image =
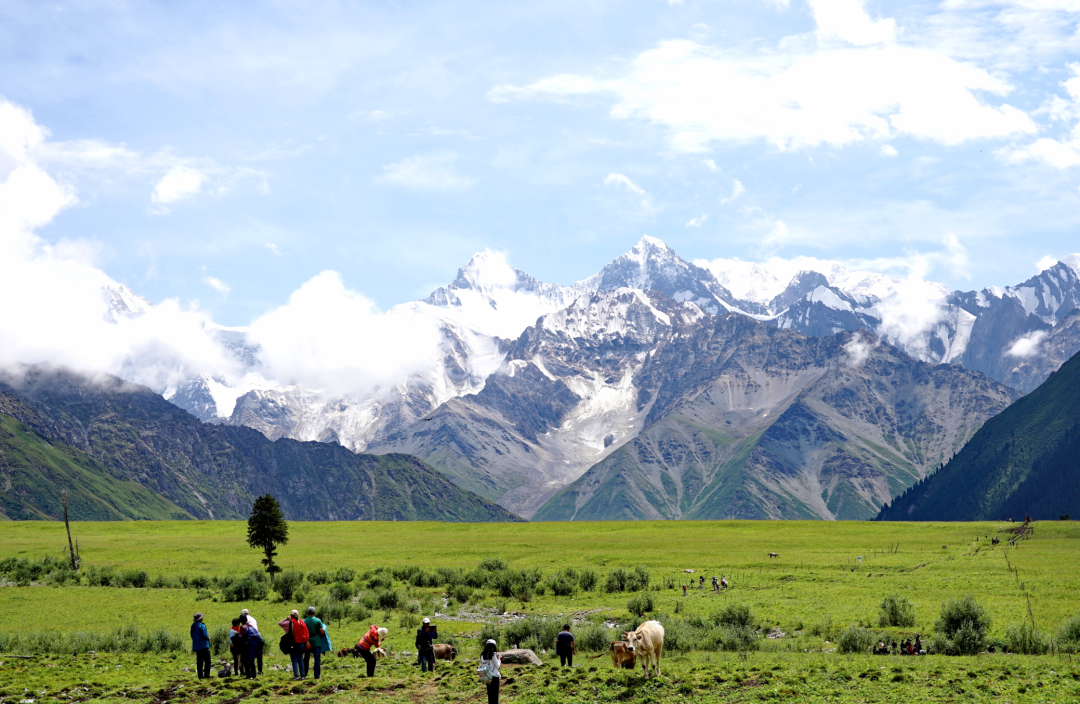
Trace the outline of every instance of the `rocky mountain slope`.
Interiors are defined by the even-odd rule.
[[[647,365],[661,371],[646,429],[550,499],[535,515],[533,520],[698,519],[742,518],[863,519],[874,516],[882,504],[941,464],[987,420],[1007,406],[1014,392],[982,375],[951,365],[928,365],[865,333],[844,333],[824,338],[806,337],[730,315],[717,318],[661,350]]]
[[[353,453],[337,444],[286,440],[271,441],[250,428],[206,424],[147,389],[107,375],[89,379],[64,371],[32,367],[0,380],[0,412],[14,432],[7,437],[3,482],[23,485],[27,471],[49,472],[50,468],[31,458],[42,444],[18,437],[23,428],[49,444],[85,475],[94,475],[112,491],[117,483],[135,483],[160,499],[158,510],[172,506],[194,518],[245,519],[255,497],[268,492],[276,496],[290,520],[406,520],[495,521],[518,520],[516,516],[458,487],[410,455],[373,456]],[[23,514],[55,515],[55,507],[41,494],[22,494]],[[12,447],[28,460],[17,464],[7,461]],[[131,512],[114,506],[123,517],[135,517]],[[106,500],[90,487],[85,491]]]
[[[899,496],[878,514],[878,520],[959,521],[1018,519],[1025,517],[1056,520],[1062,515],[1080,516],[1080,354],[1068,361],[1039,387],[987,422],[952,460],[941,470]]]
[[[246,340],[242,330],[221,331],[222,342],[247,371],[242,377],[202,373],[162,391],[167,399],[209,423],[256,428],[267,437],[338,443],[355,452],[408,452],[424,459],[458,484],[527,517],[554,494],[660,418],[650,414],[650,379],[669,373],[648,364],[660,347],[710,328],[716,319],[735,314],[749,322],[810,336],[827,338],[844,331],[866,330],[903,353],[928,364],[960,364],[1022,391],[1030,390],[1080,348],[1080,258],[1068,258],[1018,286],[962,293],[924,282],[916,284],[868,272],[851,272],[836,264],[796,272],[784,283],[767,271],[767,266],[737,262],[689,263],[656,238],[647,237],[590,278],[569,286],[542,283],[490,253],[480,253],[461,269],[455,281],[423,300],[397,306],[387,315],[437,321],[440,352],[428,367],[358,393],[277,383],[261,373],[259,348]],[[815,509],[822,517],[836,512]]]

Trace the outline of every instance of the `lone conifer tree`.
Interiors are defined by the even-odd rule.
[[[288,525],[285,520],[279,504],[272,495],[267,494],[257,498],[254,503],[248,521],[248,542],[251,547],[262,549],[266,556],[262,561],[273,583],[275,573],[282,569],[274,563],[274,558],[277,554],[275,547],[288,543]]]

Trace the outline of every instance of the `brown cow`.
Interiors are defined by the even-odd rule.
[[[435,659],[447,660],[451,661],[455,659],[458,653],[454,646],[447,644],[434,644],[433,647]]]
[[[636,652],[624,641],[616,641],[610,644],[609,649],[612,659],[614,669],[634,669],[636,662]],[[589,659],[595,659],[603,656],[602,652]]]

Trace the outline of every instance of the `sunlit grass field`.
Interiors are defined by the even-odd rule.
[[[760,624],[787,633],[749,654],[702,652],[667,654],[662,682],[645,684],[639,673],[613,672],[607,659],[579,660],[572,674],[544,668],[518,668],[503,694],[510,701],[1061,701],[1080,700],[1077,666],[1068,655],[898,658],[834,654],[827,634],[854,622],[876,627],[878,606],[886,593],[902,594],[916,606],[916,626],[902,632],[930,634],[943,600],[972,593],[994,618],[993,634],[1032,618],[1041,631],[1052,634],[1065,619],[1080,614],[1080,523],[1040,522],[1031,537],[1010,548],[1008,523],[683,522],[491,524],[386,523],[291,523],[289,542],[276,558],[284,568],[307,571],[348,566],[360,574],[409,565],[471,569],[486,558],[497,557],[513,568],[594,568],[600,575],[619,567],[643,566],[651,573],[656,614],[709,614],[730,603],[750,606]],[[108,654],[14,658],[0,652],[0,697],[7,703],[32,697],[22,690],[41,691],[36,701],[74,701],[84,697],[126,700],[175,685],[186,687],[157,700],[223,701],[249,697],[294,697],[315,693],[312,687],[295,688],[284,672],[273,671],[254,684],[211,680],[200,694],[187,655]],[[185,633],[195,610],[206,612],[208,626],[222,626],[246,606],[257,616],[269,646],[277,644],[276,621],[300,605],[268,601],[241,604],[197,597],[197,590],[70,586],[0,587],[0,608],[12,617],[0,620],[0,637],[16,628],[100,632],[127,625]],[[246,524],[237,522],[112,522],[72,524],[84,564],[143,570],[152,576],[240,576],[260,567],[260,553],[246,546]],[[404,597],[452,616],[439,621],[440,632],[457,637],[463,657],[476,657],[472,637],[482,625],[476,612],[496,621],[492,611],[628,621],[627,594],[577,591],[573,596],[535,595],[526,603],[481,591],[461,613],[442,602],[443,589],[394,584]],[[359,702],[371,686],[387,701],[480,700],[482,692],[467,662],[445,667],[437,680],[423,679],[409,657],[390,657],[372,681],[357,677],[362,661],[330,658],[319,698]],[[42,522],[0,523],[0,558],[59,556],[67,542],[63,524]],[[414,627],[401,628],[401,614],[378,610],[368,620],[390,627],[389,647],[393,655],[412,650]],[[348,621],[330,626],[335,647],[353,645],[369,623]],[[711,576],[726,575],[732,586],[719,594],[710,591]],[[704,575],[706,588],[683,595],[679,585]],[[285,666],[287,659],[277,653],[266,662]]]

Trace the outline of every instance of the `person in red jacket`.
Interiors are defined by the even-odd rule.
[[[377,648],[381,647],[382,641],[387,637],[388,629],[371,625],[369,630],[357,644],[360,651],[361,657],[365,660],[367,668],[367,677],[372,678],[374,674],[376,666],[376,659],[372,651]]]
[[[308,646],[309,632],[305,623],[300,617],[298,610],[292,610],[289,617],[279,622],[279,626],[283,628],[287,634],[291,635],[292,644],[289,651],[294,674],[294,680],[303,679],[303,655]]]

